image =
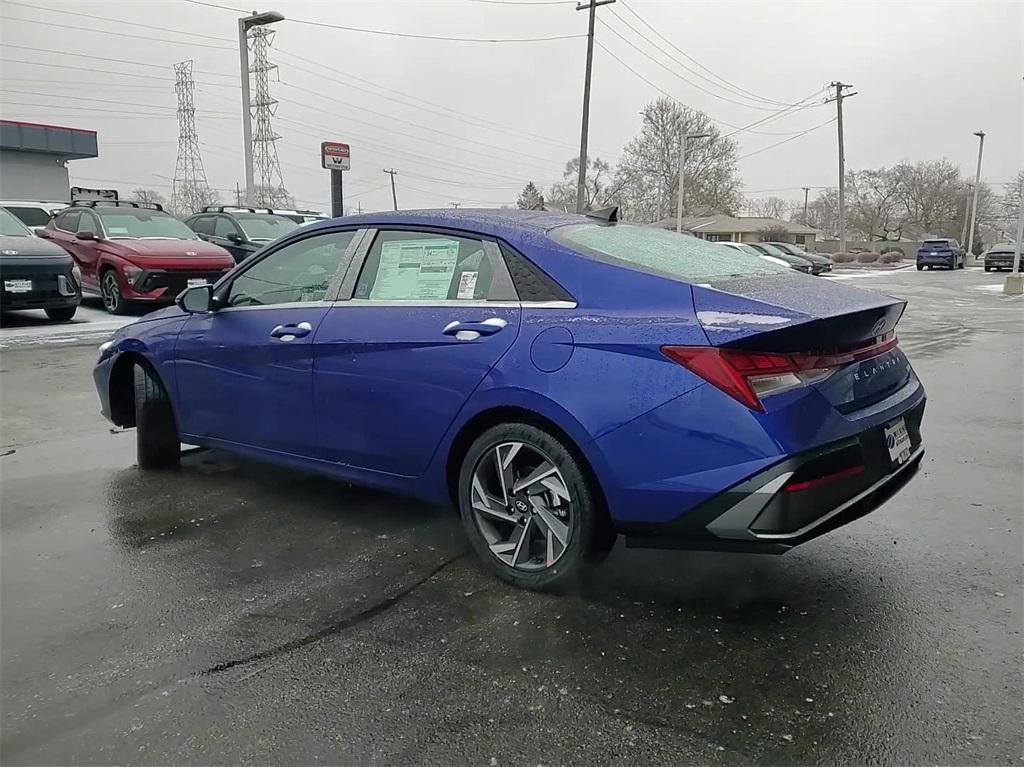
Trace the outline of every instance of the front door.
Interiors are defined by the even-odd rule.
[[[468,398],[514,341],[518,333],[521,309],[496,243],[444,233],[390,230],[378,233],[366,256],[351,299],[339,301],[326,315],[317,335],[314,383],[316,410],[326,459],[372,471],[416,477],[425,470],[436,447]]]
[[[317,452],[316,425],[312,396],[313,341],[330,304],[327,300],[347,262],[355,231],[321,233],[289,242],[256,261],[217,291],[225,306],[211,313],[191,315],[178,336],[175,364],[180,405],[179,414],[182,433],[282,453],[311,456]]]

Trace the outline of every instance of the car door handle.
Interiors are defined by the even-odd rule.
[[[285,342],[291,341],[297,338],[307,336],[312,330],[312,325],[308,322],[301,322],[296,324],[278,325],[270,333],[271,337],[279,339]]]
[[[465,341],[475,340],[483,336],[491,336],[506,327],[507,323],[504,319],[493,317],[480,322],[465,322],[453,321],[444,327],[442,331],[445,335],[454,336],[456,340]]]

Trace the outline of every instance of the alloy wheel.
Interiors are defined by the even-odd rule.
[[[561,557],[570,543],[574,510],[568,487],[561,473],[550,458],[539,449],[523,442],[503,442],[483,453],[474,469],[470,492],[474,519],[486,542],[492,555],[502,563],[517,570],[534,571],[552,567]]]
[[[120,290],[115,273],[111,270],[106,273],[103,279],[101,294],[102,299],[105,309],[109,312],[116,312],[120,305],[121,301]]]

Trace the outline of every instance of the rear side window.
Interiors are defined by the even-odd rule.
[[[10,206],[5,206],[8,211],[20,220],[27,226],[32,227],[43,226],[47,225],[50,220],[51,216],[45,209],[34,207]]]
[[[507,279],[495,279],[497,266],[481,240],[438,233],[384,230],[379,232],[368,254],[356,285],[353,298],[386,301],[509,300],[517,299]]]
[[[770,274],[787,273],[787,269],[741,251],[732,252],[718,245],[659,228],[627,225],[604,226],[593,224],[563,226],[552,231],[551,235],[561,243],[600,260],[687,281],[702,280],[737,275]]]

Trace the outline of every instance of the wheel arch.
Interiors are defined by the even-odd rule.
[[[446,459],[444,476],[447,493],[454,507],[458,509],[458,492],[459,476],[463,460],[474,441],[491,427],[505,423],[525,423],[549,432],[563,443],[581,467],[595,495],[602,516],[608,524],[612,524],[605,492],[593,463],[576,439],[565,429],[549,417],[534,410],[518,405],[497,405],[480,411],[467,420],[460,428],[449,446]]]
[[[111,421],[116,425],[123,428],[135,427],[135,393],[134,370],[136,366],[143,366],[156,378],[167,393],[177,424],[177,414],[175,410],[173,400],[170,396],[170,390],[157,368],[142,352],[130,350],[121,353],[112,365],[108,386]]]

